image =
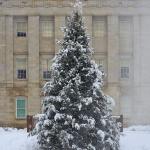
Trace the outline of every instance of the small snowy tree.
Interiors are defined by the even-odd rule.
[[[38,141],[42,149],[49,150],[119,150],[119,137],[118,128],[111,115],[111,99],[107,96],[101,91],[102,81],[102,74],[97,65],[91,58],[92,54],[92,50],[89,45],[89,39],[85,31],[86,30],[83,23],[82,15],[81,2],[77,1],[74,7],[73,13],[68,19],[67,24],[65,29],[64,27],[64,38],[60,43],[61,47],[59,52],[56,56],[54,60],[53,64],[51,68],[51,77],[50,81],[45,84],[44,89],[43,114],[40,118],[36,126],[36,130],[38,135]]]

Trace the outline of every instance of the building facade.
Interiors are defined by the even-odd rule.
[[[45,82],[49,79],[50,75],[49,67],[52,62],[52,59],[58,51],[59,47],[56,43],[63,37],[60,27],[65,25],[66,17],[71,13],[73,0],[0,0],[0,125],[6,124],[16,126],[26,126],[26,115],[33,115],[41,111],[41,89]],[[104,86],[103,90],[115,99],[116,105],[114,109],[114,114],[117,115],[123,114],[125,126],[136,124],[150,124],[150,99],[150,28],[150,0],[83,0],[84,5],[83,12],[87,28],[87,31],[91,37],[91,44],[94,49],[94,53],[93,57],[105,72]]]

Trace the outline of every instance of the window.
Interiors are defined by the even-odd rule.
[[[20,79],[26,79],[26,70],[20,69],[22,70],[17,70],[17,78]]]
[[[27,78],[27,74],[26,69],[27,65],[26,62],[27,64],[26,58],[16,58],[16,78],[19,79],[26,79]]]
[[[46,20],[48,21],[44,20],[46,21],[41,21],[40,24],[40,28],[41,36],[44,37],[53,37],[54,35],[54,21],[50,20],[52,21]]]
[[[132,18],[130,17],[120,17],[119,23],[120,27],[120,51],[124,53],[128,52],[132,52],[133,42],[133,27]]]
[[[128,79],[129,77],[129,67],[125,66],[122,66],[121,69],[121,78],[124,79]]]
[[[27,35],[27,22],[17,22],[17,37],[26,37]]]
[[[96,62],[98,66],[102,73],[102,77],[105,78],[106,70],[106,64],[104,63],[106,63],[104,59],[96,59]]]
[[[99,67],[99,68],[103,73],[104,71],[104,60],[97,59],[95,60],[96,62]]]
[[[49,71],[43,71],[43,79],[50,79],[51,75],[51,72]]]
[[[16,118],[19,119],[25,119],[26,117],[27,112],[26,111],[26,102],[25,98],[21,97],[18,97],[16,101]]]
[[[96,53],[103,52],[107,52],[107,17],[103,16],[94,16],[93,19],[93,38],[92,42],[94,50]]]
[[[106,18],[104,17],[94,17],[93,20],[93,36],[96,37],[104,37],[106,34]]]
[[[45,59],[43,60],[42,61],[42,77],[45,81],[46,80],[50,79],[51,75],[50,67],[51,65],[51,60],[49,59]]]

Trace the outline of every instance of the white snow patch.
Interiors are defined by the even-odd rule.
[[[95,119],[93,118],[91,118],[86,121],[88,121],[88,125],[89,123],[92,129],[93,128],[95,127]]]
[[[45,126],[49,126],[51,122],[51,121],[47,119],[48,120],[44,120],[44,124]]]
[[[99,136],[100,137],[101,137],[102,141],[104,139],[105,135],[105,134],[102,130],[98,130],[97,133]]]
[[[106,122],[105,119],[101,119],[101,121],[102,125],[106,126]]]
[[[136,126],[132,126],[124,130],[127,131],[125,130],[130,131],[147,131],[145,132],[149,131],[150,133],[150,125],[145,126],[140,125]]]
[[[115,102],[113,98],[107,95],[103,96],[106,98],[108,106],[107,104],[107,107],[108,111],[112,111],[113,107],[115,106]]]
[[[86,97],[88,98],[83,98],[81,101],[86,105],[88,105],[92,103],[93,102],[92,97]]]
[[[150,150],[150,126],[134,126],[130,127],[126,129],[124,129],[124,131],[121,136],[120,140],[120,144],[121,148],[120,150]]]
[[[80,112],[82,108],[82,104],[80,103],[77,105],[79,110]]]
[[[38,148],[36,136],[30,137],[28,137],[28,135],[26,131],[26,129],[21,129],[19,130],[11,128],[6,129],[2,128],[0,128],[0,150],[37,150]]]
[[[8,128],[0,128],[0,150],[38,150],[38,146],[36,136],[30,137],[28,137],[28,132],[27,134],[26,129],[16,130],[18,129]],[[150,126],[134,126],[124,129],[124,131],[121,135],[120,142],[120,150],[150,150]],[[69,138],[72,138],[71,134],[70,136],[69,134]],[[74,147],[76,147],[75,144]],[[93,144],[92,146],[94,146]]]
[[[86,98],[86,105],[88,105],[92,103],[92,98],[90,97],[88,98]]]
[[[71,119],[72,121],[72,116],[71,115],[67,115],[67,119]]]
[[[94,146],[91,144],[89,144],[88,147],[89,148],[92,150],[96,150]]]
[[[63,114],[57,113],[54,118],[55,121],[62,119],[64,116]]]
[[[82,13],[82,2],[80,0],[76,0],[76,2],[74,6],[74,10],[80,13],[81,15]]]
[[[75,123],[75,128],[78,130],[80,130],[80,127],[78,123]]]

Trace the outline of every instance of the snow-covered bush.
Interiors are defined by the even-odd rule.
[[[66,27],[63,31],[64,31],[64,37],[60,44],[60,51],[56,56],[54,60],[53,64],[51,68],[51,77],[50,81],[46,83],[43,89],[45,96],[43,102],[43,114],[40,118],[36,126],[36,130],[38,137],[38,141],[41,146],[41,149],[50,150],[119,150],[119,137],[118,128],[111,115],[112,108],[111,99],[107,96],[101,91],[102,83],[102,73],[99,69],[98,65],[91,59],[93,52],[89,45],[89,38],[86,33],[82,17],[81,4],[79,0],[75,5],[72,15],[68,19]]]

